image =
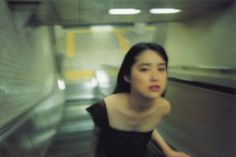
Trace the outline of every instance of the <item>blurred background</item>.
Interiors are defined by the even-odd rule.
[[[166,117],[158,128],[159,131],[171,146],[178,150],[184,151],[195,157],[234,157],[236,153],[236,36],[235,28],[236,18],[236,5],[235,0],[0,0],[0,153],[0,157],[88,157],[90,150],[90,142],[93,126],[90,116],[86,113],[85,108],[112,92],[116,81],[117,72],[125,54],[132,45],[139,42],[155,42],[164,46],[169,57],[168,82],[166,97],[172,104],[172,113]],[[157,157],[158,148],[151,140],[149,144],[150,157]]]

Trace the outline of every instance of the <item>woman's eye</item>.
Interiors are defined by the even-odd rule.
[[[139,70],[143,72],[148,71],[148,68],[140,68]]]
[[[162,72],[167,70],[166,69],[165,67],[162,67],[157,69]]]

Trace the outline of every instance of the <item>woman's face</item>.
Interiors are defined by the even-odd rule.
[[[146,50],[136,57],[136,61],[132,67],[131,66],[131,70],[130,77],[125,76],[125,80],[129,82],[131,86],[131,92],[144,97],[154,99],[161,96],[164,91],[166,87],[167,79],[167,69],[165,61],[163,60],[159,54],[152,50]]]

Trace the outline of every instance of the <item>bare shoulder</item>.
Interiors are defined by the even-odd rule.
[[[110,95],[104,98],[104,100],[106,104],[107,105],[111,106],[115,105],[115,107],[117,103],[122,104],[123,101],[123,103],[126,102],[128,99],[128,94],[126,93],[116,93],[111,95]]]
[[[171,109],[171,105],[169,101],[167,99],[160,97],[162,98],[158,99],[158,103],[161,107],[163,109],[163,113],[166,114],[170,113]]]

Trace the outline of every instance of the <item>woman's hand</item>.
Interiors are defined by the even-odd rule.
[[[191,156],[185,153],[176,151],[171,148],[165,141],[156,129],[155,129],[152,134],[152,140],[154,141],[160,146],[164,153],[166,157],[191,157]]]
[[[172,151],[166,155],[168,156],[166,157],[191,157],[191,156],[185,153],[176,151]]]

